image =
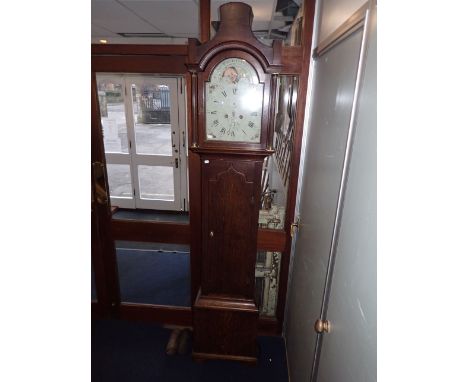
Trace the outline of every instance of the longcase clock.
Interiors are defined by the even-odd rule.
[[[195,290],[193,307],[194,327],[193,357],[201,359],[230,359],[256,363],[257,355],[256,338],[257,334],[258,308],[254,302],[256,249],[261,190],[261,175],[263,163],[266,157],[271,154],[273,101],[275,90],[275,77],[280,67],[281,45],[276,41],[271,48],[259,42],[254,36],[251,29],[253,14],[250,6],[242,3],[228,3],[220,7],[220,25],[216,37],[204,44],[200,44],[195,40],[189,39],[189,58],[187,66],[192,74],[191,84],[192,94],[192,124],[190,158],[192,172],[190,176],[192,277],[200,281]]]

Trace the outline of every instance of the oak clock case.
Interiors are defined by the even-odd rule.
[[[256,343],[259,309],[255,302],[255,271],[259,212],[261,203],[261,182],[264,159],[272,154],[272,101],[275,95],[272,73],[277,73],[281,66],[279,44],[269,47],[260,43],[251,30],[253,14],[250,6],[242,3],[227,3],[220,7],[220,26],[214,38],[202,45],[190,38],[187,66],[192,74],[192,121],[193,125],[190,161],[193,172],[190,191],[192,204],[191,231],[194,271],[200,281],[196,285],[193,307],[194,338],[192,355],[196,359],[226,359],[254,363],[259,355]]]
[[[265,150],[268,146],[269,134],[267,127],[267,121],[270,98],[270,75],[264,72],[261,66],[254,57],[245,52],[232,50],[223,52],[214,57],[207,66],[204,72],[199,73],[198,94],[202,95],[202,102],[199,106],[198,121],[200,128],[200,140],[199,147],[204,148],[218,148],[256,150]]]
[[[263,72],[261,65],[251,55],[241,51],[227,50],[212,58],[204,72],[199,73],[198,94],[204,95],[199,99],[199,121],[201,142],[198,149],[201,165],[201,206],[202,246],[201,287],[194,305],[194,357],[202,359],[211,358],[230,359],[255,363],[258,353],[256,339],[259,310],[255,303],[255,267],[257,252],[258,219],[261,200],[261,180],[264,158],[272,153],[267,148],[269,141],[268,120],[270,101],[270,75]]]

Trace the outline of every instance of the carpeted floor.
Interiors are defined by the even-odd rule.
[[[225,361],[207,361],[200,363],[192,361],[190,354],[184,355],[166,356],[165,347],[171,331],[155,324],[130,322],[118,320],[92,320],[92,382],[99,382],[227,382],[247,382],[252,381],[287,382],[288,378],[284,342],[281,337],[259,337],[259,361],[257,366],[251,366],[235,362]]]

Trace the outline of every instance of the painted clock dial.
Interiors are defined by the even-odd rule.
[[[205,113],[206,139],[212,141],[222,141],[256,143],[260,142],[263,101],[263,90],[264,84],[259,82],[259,78],[253,66],[243,59],[237,58],[228,58],[219,63],[213,70],[209,80],[205,84],[205,92],[206,106]]]

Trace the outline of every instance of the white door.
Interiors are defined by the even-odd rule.
[[[376,378],[376,335],[375,264],[376,260],[375,241],[376,153],[375,130],[375,40],[369,51],[368,65],[365,56],[367,41],[364,24],[335,40],[334,44],[314,59],[314,81],[310,123],[303,160],[302,187],[300,193],[300,227],[296,237],[293,267],[288,288],[288,306],[285,333],[290,370],[290,380],[296,382],[326,382],[330,381],[373,382]],[[314,325],[319,318],[321,323],[329,321],[331,326],[328,332]],[[363,69],[368,79],[360,93]]]
[[[124,208],[136,208],[166,210],[187,210],[186,158],[185,135],[185,111],[183,78],[170,78],[151,75],[120,75],[98,74],[97,79],[105,146],[111,204]]]
[[[127,77],[126,82],[127,89],[131,89],[132,101],[128,115],[130,135],[134,138],[131,149],[132,161],[132,170],[135,180],[135,202],[137,208],[176,210],[181,210],[180,132],[178,116],[177,83],[176,78],[161,78],[141,75]]]
[[[374,12],[370,28],[370,44],[363,72],[362,90],[357,103],[356,124],[345,197],[343,202],[341,223],[339,229],[333,276],[326,316],[331,325],[329,333],[324,334],[320,354],[320,358],[315,371],[317,381],[373,382],[377,380],[377,243],[376,222],[377,166],[377,127],[376,40],[376,16]]]

